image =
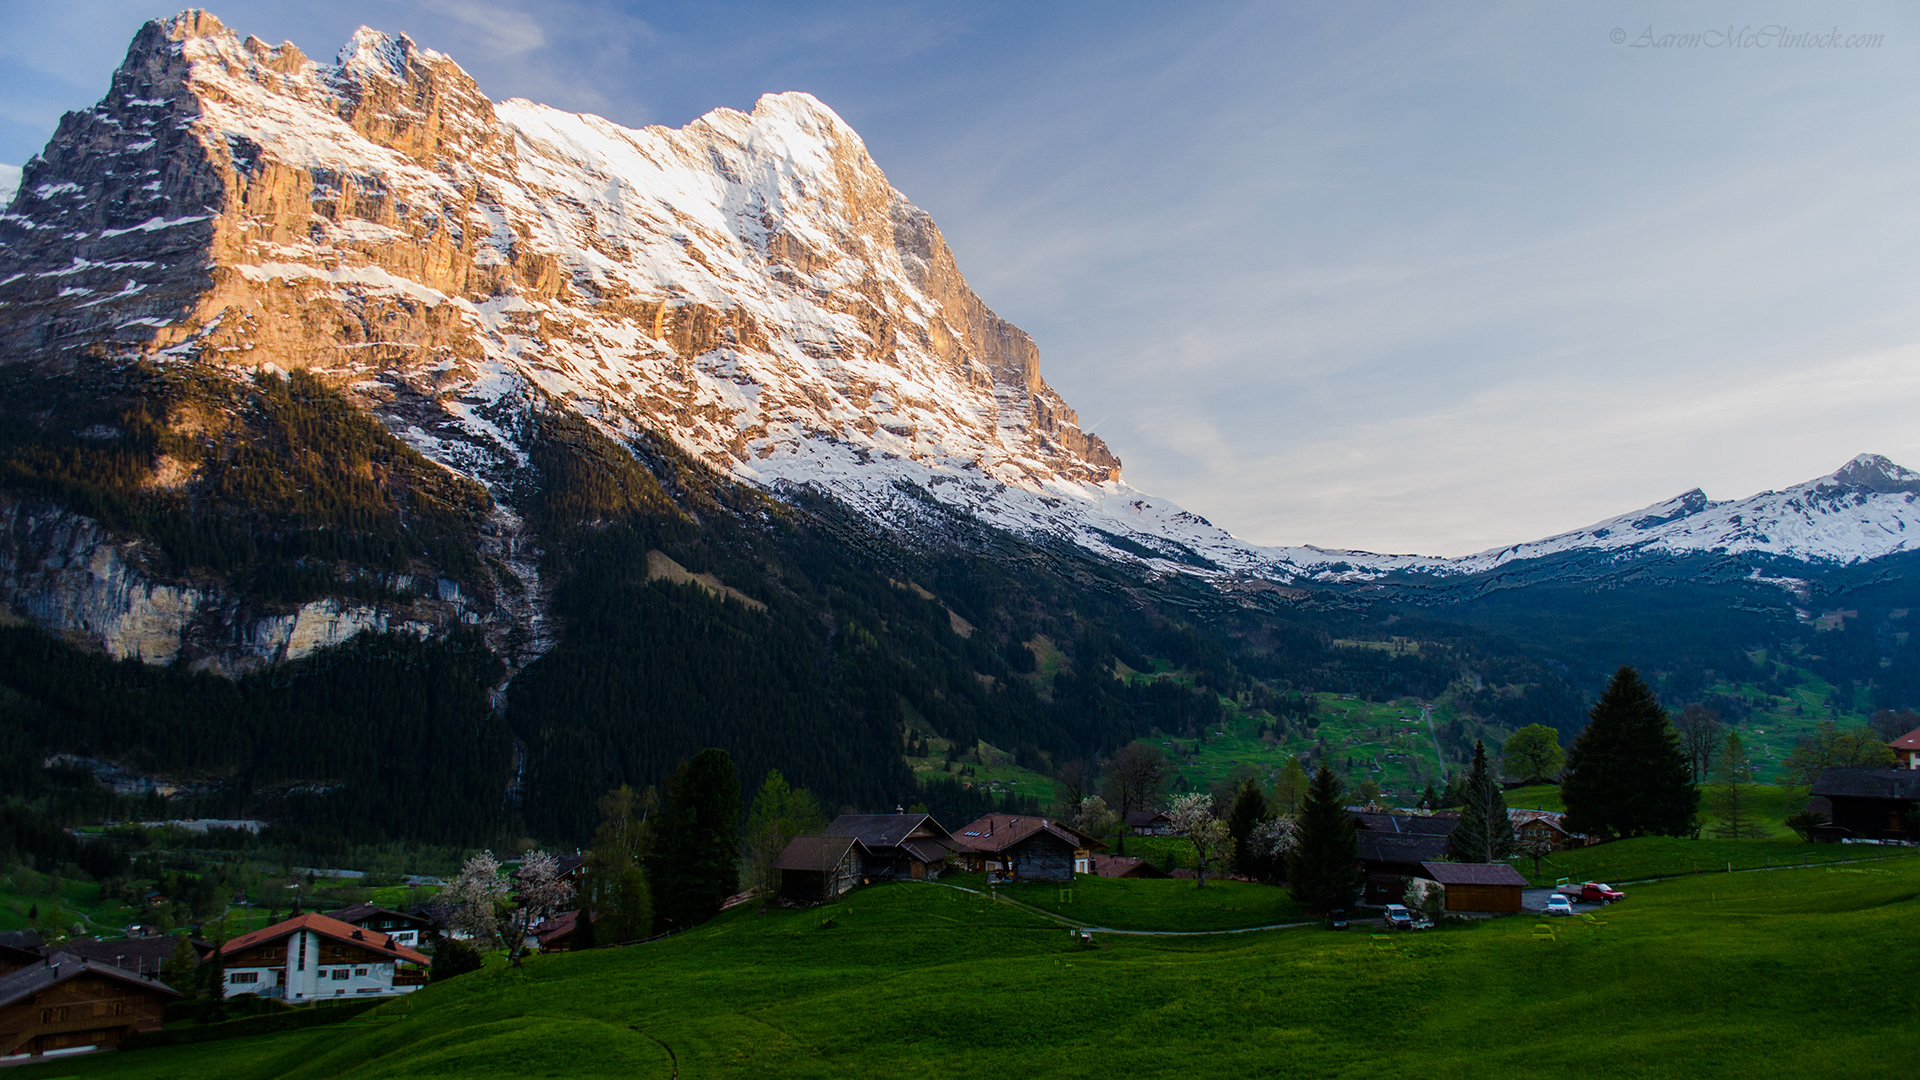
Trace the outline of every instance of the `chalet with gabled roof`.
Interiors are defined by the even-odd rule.
[[[388,909],[363,901],[330,913],[330,917],[366,930],[377,931],[392,938],[399,944],[416,949],[431,935],[433,928],[432,920],[422,915]]]
[[[1893,740],[1889,744],[1895,754],[1898,768],[1912,770],[1920,770],[1920,728]]]
[[[899,811],[893,814],[869,815],[840,815],[824,831],[824,836],[856,838],[865,848],[862,876],[908,878],[918,880],[938,877],[949,854],[962,849],[951,834],[929,815]]]
[[[114,1047],[130,1033],[160,1029],[166,1004],[182,995],[150,975],[144,977],[111,965],[100,964],[58,951],[38,963],[0,976],[0,1063],[9,1063],[53,1053],[62,1054]]]
[[[863,881],[870,852],[860,840],[851,836],[798,836],[793,839],[773,864],[780,874],[780,897],[802,903],[823,902],[838,898]]]
[[[1133,835],[1150,835],[1155,836],[1170,835],[1172,831],[1172,819],[1166,812],[1151,810],[1131,810],[1125,814],[1125,824]]]
[[[1062,823],[1038,816],[990,813],[961,828],[954,838],[964,847],[963,856],[971,872],[983,872],[1008,880],[1071,881],[1076,873],[1093,873],[1092,852],[1106,845]]]
[[[1411,815],[1356,811],[1352,813],[1358,857],[1365,875],[1364,898],[1369,903],[1395,903],[1402,898],[1408,878],[1423,876],[1422,863],[1446,858],[1448,839],[1461,820],[1457,815]]]
[[[226,942],[219,950],[225,973],[227,995],[254,994],[296,1002],[359,996],[384,996],[409,993],[425,983],[428,957],[378,931],[366,930],[323,914],[303,914]]]
[[[1575,834],[1566,828],[1563,813],[1532,809],[1509,809],[1508,816],[1516,837],[1522,840],[1544,842],[1557,852],[1585,846],[1590,842],[1588,837],[1582,834]]]
[[[1914,806],[1920,802],[1920,770],[1905,769],[1833,768],[1822,773],[1809,791],[1814,799],[1825,799],[1831,806],[1831,821],[1816,830],[1816,837],[1825,840],[1867,839],[1874,840],[1913,840],[1920,837],[1911,815]]]

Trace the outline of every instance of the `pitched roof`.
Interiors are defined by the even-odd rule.
[[[432,921],[422,916],[383,907],[367,902],[359,902],[329,913],[329,917],[344,922],[358,924],[361,920],[384,914],[405,920],[411,923],[430,924]]]
[[[563,912],[550,918],[532,928],[531,932],[543,947],[574,932],[578,924],[579,910]]]
[[[179,991],[157,981],[108,964],[98,964],[65,952],[57,952],[49,956],[46,963],[27,967],[0,977],[0,1009],[26,999],[43,990],[84,974],[95,974],[176,997],[181,996]]]
[[[162,965],[173,957],[179,939],[171,934],[143,938],[96,940],[77,939],[59,947],[59,951],[70,953],[84,960],[112,965],[138,974],[159,971]],[[212,947],[204,942],[194,951],[201,956]]]
[[[37,951],[43,943],[43,939],[37,930],[29,929],[0,932],[0,946],[4,946],[33,951]]]
[[[911,834],[924,826],[930,828],[933,835],[923,839],[948,842],[951,847],[952,835],[928,814],[895,813],[874,815],[843,814],[836,818],[824,831],[825,836],[858,838],[871,852],[879,849],[901,847]]]
[[[1460,818],[1456,816],[1394,814],[1360,811],[1352,813],[1356,829],[1393,835],[1448,836],[1460,825]]]
[[[1364,863],[1416,864],[1439,859],[1446,855],[1448,839],[1445,835],[1398,834],[1368,830],[1356,830],[1357,857]]]
[[[1129,827],[1135,827],[1149,825],[1157,821],[1171,821],[1169,815],[1163,811],[1143,810],[1126,811],[1125,822]]]
[[[1564,813],[1530,809],[1508,809],[1509,823],[1516,829],[1530,823],[1539,822],[1566,835],[1573,835],[1564,827]]]
[[[1113,878],[1129,877],[1146,878],[1166,878],[1168,874],[1144,859],[1135,857],[1117,856],[1094,853],[1091,858],[1094,872],[1097,876]]]
[[[1890,742],[1890,746],[1897,750],[1920,750],[1920,729],[1916,729]]]
[[[1433,880],[1443,885],[1507,885],[1525,887],[1529,882],[1516,870],[1506,863],[1458,863],[1427,861],[1422,863],[1422,867]]]
[[[1826,770],[1812,786],[1810,794],[1815,796],[1920,801],[1920,770],[1897,769],[1835,768]]]
[[[220,947],[220,955],[225,956],[304,930],[383,954],[398,961],[424,965],[431,962],[425,955],[394,942],[391,936],[375,931],[368,931],[326,915],[307,913],[230,940]]]
[[[858,839],[848,836],[810,836],[796,836],[777,858],[774,867],[780,870],[823,872],[837,867],[846,857],[850,849],[859,848],[863,854],[867,849]]]
[[[977,851],[996,852],[1004,850],[1043,832],[1053,835],[1076,849],[1102,847],[1106,845],[1064,824],[1037,816],[990,813],[961,828],[954,838],[959,844]]]

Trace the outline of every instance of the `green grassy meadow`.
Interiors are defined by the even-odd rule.
[[[1224,930],[1302,921],[1309,918],[1284,888],[1250,882],[1210,879],[1204,888],[1187,879],[1109,879],[1081,875],[1069,887],[1035,883],[1017,883],[992,887],[996,896],[1048,911],[1077,923],[1123,930],[1166,931]],[[976,890],[986,890],[984,875],[956,875],[942,880]]]
[[[71,1077],[329,1080],[489,1076],[680,1077],[1135,1076],[1461,1077],[1574,1075],[1600,1077],[1882,1077],[1920,1053],[1920,992],[1903,963],[1920,903],[1920,858],[1861,866],[1693,876],[1641,886],[1598,920],[1495,919],[1392,937],[1307,929],[1199,937],[1105,936],[1083,949],[1053,919],[936,885],[904,883],[867,888],[826,909],[730,912],[695,931],[645,946],[534,958],[519,970],[497,964],[339,1025],[280,1035],[73,1059],[14,1072],[18,1080]]]

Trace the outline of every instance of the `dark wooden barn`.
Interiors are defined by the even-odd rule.
[[[895,877],[928,880],[939,875],[948,856],[961,848],[949,832],[928,814],[901,813],[873,815],[840,815],[823,832],[828,837],[849,837],[859,840],[864,847],[863,875],[869,877]]]
[[[1833,841],[1848,839],[1873,840],[1917,840],[1920,834],[1912,813],[1915,804],[1920,802],[1920,770],[1899,769],[1836,768],[1824,771],[1810,790],[1814,799],[1825,799],[1830,806],[1831,821],[1817,830],[1818,838]]]
[[[815,903],[835,899],[860,883],[867,872],[868,849],[857,838],[843,836],[799,836],[789,843],[773,865],[780,874],[780,897],[802,903]]]
[[[1355,812],[1353,816],[1358,857],[1365,875],[1364,898],[1368,904],[1396,903],[1401,900],[1409,878],[1426,876],[1422,869],[1424,862],[1444,859],[1448,838],[1460,822],[1457,816],[1427,816],[1363,812]]]

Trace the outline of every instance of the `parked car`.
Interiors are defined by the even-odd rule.
[[[1430,917],[1424,914],[1419,914],[1414,918],[1411,929],[1418,930],[1424,930],[1433,928],[1434,924]]]
[[[1345,909],[1335,908],[1328,912],[1326,918],[1326,925],[1329,930],[1348,930],[1348,914]]]
[[[1388,904],[1385,909],[1385,921],[1388,929],[1408,929],[1412,928],[1414,921],[1412,914],[1403,904]]]
[[[1589,881],[1578,885],[1568,885],[1558,886],[1557,891],[1581,902],[1608,904],[1624,899],[1624,893],[1603,883]]]
[[[1571,901],[1568,896],[1557,893],[1549,897],[1544,911],[1544,915],[1555,916],[1571,916],[1575,914]]]

